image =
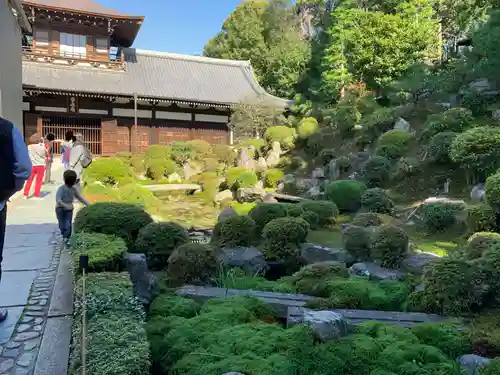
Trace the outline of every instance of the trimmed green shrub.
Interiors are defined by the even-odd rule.
[[[408,252],[409,240],[408,236],[404,230],[396,226],[388,225],[379,226],[373,235],[371,246],[371,250],[372,258],[379,262],[382,267],[391,268],[398,268],[402,260],[407,256]]]
[[[350,213],[358,211],[361,206],[361,198],[367,187],[362,182],[354,180],[338,180],[330,183],[326,186],[325,193],[325,197],[329,200],[335,203],[341,213]]]
[[[263,156],[264,152],[264,150],[267,146],[266,141],[265,139],[257,138],[253,138],[251,139],[247,139],[240,142],[237,146],[237,148],[253,148],[258,156]]]
[[[287,149],[293,148],[296,135],[296,129],[285,126],[270,126],[266,131],[264,137],[269,144],[271,144],[274,142],[279,142],[282,148]]]
[[[492,207],[487,204],[483,203],[484,204],[471,205],[466,208],[466,212],[467,216],[466,220],[468,228],[470,233],[491,231],[495,225],[495,213]]]
[[[265,186],[271,188],[276,188],[277,185],[279,181],[283,180],[285,174],[284,173],[281,169],[268,169],[265,173]]]
[[[233,165],[236,159],[236,153],[233,149],[232,147],[225,145],[221,144],[217,144],[213,146],[213,153],[219,162],[225,164],[226,166],[230,166]]]
[[[454,226],[457,221],[456,216],[457,211],[457,207],[453,205],[444,203],[434,203],[430,204],[424,205],[423,210],[423,222],[426,229],[429,233],[433,233],[440,232],[444,231]]]
[[[261,234],[264,227],[271,221],[278,218],[282,218],[287,216],[287,211],[284,205],[277,203],[260,203],[255,206],[249,213],[250,218],[254,220],[255,224],[255,231],[257,238]]]
[[[365,213],[361,213],[357,214],[351,222],[352,225],[361,227],[365,228],[372,227],[377,227],[384,224],[384,222],[379,214],[372,212],[363,212]]]
[[[233,184],[233,188],[237,189],[240,188],[249,188],[253,187],[257,184],[258,180],[258,178],[255,172],[251,171],[245,171],[238,175],[238,176],[234,185]]]
[[[310,228],[309,224],[301,218],[283,217],[272,220],[266,224],[263,230],[264,244],[264,251],[267,258],[269,259],[294,262],[299,256],[299,248],[301,244],[305,242]]]
[[[298,292],[317,297],[327,297],[331,294],[327,284],[329,280],[340,278],[348,278],[348,271],[344,264],[337,262],[320,262],[318,263],[314,263],[303,267],[289,278],[289,282],[295,287]]]
[[[450,132],[442,132],[433,136],[430,141],[427,147],[427,151],[430,158],[435,162],[442,164],[446,164],[451,162],[450,154],[451,146],[454,140],[458,133]]]
[[[311,230],[313,230],[321,228],[320,223],[319,225],[320,221],[319,215],[314,212],[310,211],[305,211],[299,216],[309,224]]]
[[[456,107],[448,110],[443,113],[430,115],[424,124],[422,138],[425,139],[429,139],[438,134],[444,132],[452,132],[461,133],[470,126],[474,119],[470,110],[463,108]]]
[[[119,189],[119,200],[125,203],[139,205],[146,208],[151,208],[159,203],[157,197],[150,191],[140,186],[133,184],[129,184]]]
[[[301,217],[304,213],[305,212],[301,205],[296,203],[281,203],[282,207],[284,208],[286,212],[286,216],[295,217]]]
[[[236,182],[238,178],[242,173],[247,172],[248,172],[248,169],[244,167],[234,167],[228,169],[226,174],[226,178],[227,184],[229,187],[233,186]]]
[[[366,261],[371,259],[371,235],[369,231],[363,227],[354,225],[350,225],[345,230],[342,237],[345,249],[358,261]]]
[[[409,150],[410,142],[412,137],[410,133],[406,131],[402,130],[398,130],[394,129],[396,130],[391,130],[381,135],[379,139],[377,144],[376,155],[385,157],[392,160],[397,159],[403,156]]]
[[[319,160],[320,158],[322,164],[324,165],[328,164],[331,160],[335,159],[338,153],[335,149],[324,149],[319,152]]]
[[[157,297],[150,306],[149,313],[151,317],[166,317],[175,316],[185,318],[191,318],[196,316],[200,310],[200,305],[193,300],[174,295],[164,294]]]
[[[247,215],[248,215],[251,210],[257,205],[255,202],[246,202],[242,203],[236,202],[232,202],[229,206],[233,208],[236,212],[237,214],[242,216]]]
[[[187,243],[175,249],[168,260],[168,275],[174,282],[185,283],[205,284],[211,281],[216,276],[219,269],[219,263],[215,252],[213,248],[205,244],[195,243]]]
[[[382,214],[392,215],[394,208],[394,204],[392,200],[389,196],[386,191],[380,188],[374,188],[370,189],[367,189],[363,194],[361,198],[362,210]]]
[[[112,186],[123,185],[133,182],[134,177],[131,168],[122,160],[118,158],[110,158],[100,158],[92,162],[90,166],[84,170],[83,180],[88,183],[98,181],[106,185]]]
[[[86,254],[89,258],[87,272],[91,273],[106,272],[120,272],[123,268],[123,259],[127,249],[125,242],[120,238],[108,235],[97,233],[87,233],[81,232],[72,236],[71,241],[71,253],[73,261],[74,273],[78,273],[79,257]]]
[[[362,168],[361,175],[363,179],[366,183],[368,187],[383,187],[387,185],[390,181],[391,177],[391,168],[392,168],[390,160],[385,157],[381,156],[373,156],[364,164]]]
[[[153,222],[142,228],[139,232],[135,246],[134,252],[146,254],[148,265],[151,269],[158,270],[166,269],[169,256],[170,256],[175,248],[189,241],[189,235],[186,229],[179,224],[167,222]]]
[[[204,159],[212,154],[212,146],[207,141],[196,139],[198,140],[192,140],[187,142],[187,143],[191,148],[193,151],[195,160],[196,159],[202,160]]]
[[[169,159],[171,156],[171,148],[168,146],[157,144],[148,147],[145,152],[145,158],[148,159],[161,159],[159,160]]]
[[[454,324],[444,323],[427,323],[415,325],[411,330],[412,332],[423,344],[433,346],[438,348],[450,358],[456,358],[461,355],[466,354],[470,349],[470,343],[466,333],[458,326]]]
[[[217,223],[214,229],[212,237],[212,241],[218,244],[222,247],[231,247],[248,246],[253,242],[255,231],[255,223],[249,216],[232,216],[221,222]]]
[[[321,227],[330,227],[335,225],[336,219],[339,213],[337,206],[333,202],[329,201],[324,201],[302,200],[298,205],[303,211],[307,211],[315,213],[318,217],[318,225]]]
[[[201,196],[208,201],[213,202],[216,195],[220,190],[221,182],[216,172],[210,172],[206,171],[208,172],[203,172],[199,174],[192,177],[191,180],[201,185],[202,187],[202,191]]]
[[[452,161],[460,165],[465,169],[490,173],[498,169],[500,162],[500,129],[496,127],[490,127],[484,126],[470,129],[462,133],[455,137],[452,143],[450,154]],[[490,192],[492,187],[490,183]]]
[[[486,181],[485,188],[485,198],[488,204],[494,207],[500,207],[500,172],[488,177]]]
[[[314,157],[318,156],[320,152],[324,149],[324,137],[322,133],[318,132],[311,135],[307,138],[307,140],[305,150],[308,155],[314,158]]]
[[[128,248],[133,248],[140,230],[153,221],[150,215],[139,206],[130,204],[113,202],[102,202],[93,204],[80,210],[75,217],[74,226],[75,233],[84,232],[90,233],[94,232],[118,236],[126,241]]]
[[[467,259],[472,260],[476,259],[481,258],[486,251],[492,247],[496,245],[500,245],[500,234],[493,232],[478,232],[470,236],[465,247],[465,255]]]
[[[308,118],[303,118],[299,123],[297,127],[297,131],[300,138],[306,138],[315,133],[319,131],[319,125],[317,120],[313,117],[306,117]]]
[[[145,163],[146,171],[146,176],[153,180],[158,181],[175,172],[177,168],[176,164],[173,160],[167,159],[147,159]]]
[[[134,154],[127,162],[127,164],[131,167],[134,174],[136,175],[140,175],[145,174],[146,170],[145,164],[145,160],[144,155],[140,154]]]
[[[172,159],[176,161],[178,165],[182,165],[194,157],[195,153],[193,146],[190,143],[182,141],[173,141],[170,147],[171,149],[171,155]]]
[[[494,303],[499,300],[500,296],[500,245],[496,244],[492,244],[484,253],[480,264],[481,269],[480,275],[482,275],[484,284],[488,285],[489,289],[488,291],[490,295],[491,299],[490,303],[492,302]]]

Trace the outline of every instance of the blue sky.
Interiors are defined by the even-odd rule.
[[[134,44],[136,48],[186,54],[202,54],[203,48],[207,41],[219,31],[225,18],[233,11],[241,0],[120,0],[95,0],[105,6],[126,13],[136,15],[145,16],[145,21]]]

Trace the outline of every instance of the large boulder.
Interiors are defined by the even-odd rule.
[[[273,168],[279,164],[280,159],[282,152],[281,147],[279,142],[275,141],[272,144],[272,148],[269,152],[265,160],[268,168]]]
[[[278,201],[274,196],[272,193],[267,193],[263,198],[263,203],[278,203]]]
[[[225,207],[220,213],[218,217],[218,222],[221,222],[231,217],[238,216],[238,213],[231,207]]]
[[[194,176],[203,172],[203,167],[201,164],[192,161],[185,163],[183,166],[183,171],[185,180],[189,180],[192,176]]]
[[[349,334],[349,327],[346,321],[342,315],[329,310],[319,311],[314,311],[306,308],[296,307],[289,307],[287,315],[287,328],[299,324],[304,324],[311,327],[315,335],[320,341],[325,342],[338,339]]]
[[[149,305],[153,300],[157,285],[157,281],[155,276],[148,270],[146,255],[144,254],[137,253],[133,254],[126,254],[125,260],[126,268],[130,275],[130,279],[133,285],[133,291],[135,296],[145,305]]]
[[[233,193],[231,190],[227,189],[220,192],[215,195],[214,200],[215,203],[218,204],[225,200],[232,200],[233,198]]]
[[[315,186],[317,187],[313,187],[306,192],[306,197],[310,199],[317,200],[319,200],[323,198],[324,196],[324,194],[319,186]]]
[[[244,147],[239,150],[237,162],[237,166],[246,168],[249,170],[254,170],[255,168],[255,161],[250,152],[250,148]]]
[[[243,269],[246,272],[253,275],[260,274],[264,274],[268,271],[269,267],[262,253],[255,248],[239,247],[234,248],[227,248],[221,249],[219,256],[219,262],[226,267],[234,267]]]
[[[257,170],[260,171],[265,171],[267,169],[267,165],[266,161],[263,157],[259,157],[257,163]]]
[[[301,248],[301,257],[309,264],[320,262],[327,262],[332,261],[344,263],[349,263],[353,261],[352,257],[346,250],[337,248],[331,248],[311,243],[304,243]]]
[[[423,274],[425,266],[429,263],[433,261],[438,260],[440,257],[430,253],[417,253],[409,255],[406,259],[404,259],[402,264],[405,270],[409,272],[419,274]]]
[[[315,179],[323,179],[325,178],[325,174],[323,169],[321,168],[317,168],[313,170],[312,174],[312,178]]]
[[[381,267],[375,263],[363,262],[361,263],[356,263],[349,268],[349,274],[352,276],[368,277],[371,280],[381,281],[382,280],[398,280],[400,281],[405,279],[405,275],[402,271],[388,269]]]
[[[251,188],[239,188],[237,191],[236,196],[236,200],[241,203],[250,202],[262,202],[264,197],[267,193],[263,188],[258,187],[255,187]]]
[[[326,175],[327,179],[331,181],[335,181],[339,176],[340,174],[340,170],[335,159],[332,159],[328,164],[325,169],[326,169]]]
[[[401,130],[409,132],[411,131],[411,124],[407,121],[404,119],[400,117],[401,118],[398,118],[393,128],[395,130]]]
[[[457,358],[456,360],[460,365],[462,369],[464,375],[479,375],[480,369],[486,366],[490,363],[490,359],[476,355],[472,354],[467,354],[469,355],[464,355]]]
[[[473,201],[479,203],[477,202],[481,202],[484,200],[485,188],[485,184],[483,183],[479,183],[473,187],[471,191],[470,196],[472,200]]]

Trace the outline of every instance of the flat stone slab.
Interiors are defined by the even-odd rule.
[[[73,282],[70,264],[70,254],[68,250],[63,250],[62,252],[51,300],[48,315],[50,317],[72,315],[73,311]]]
[[[60,317],[56,318],[48,318],[35,366],[34,375],[67,375],[68,363],[70,351],[72,321],[72,317]]]
[[[37,275],[37,271],[11,271],[11,272],[2,272],[2,279],[0,285],[0,307],[9,307],[26,305],[33,282]]]
[[[23,307],[13,307],[8,309],[8,316],[6,320],[0,326],[0,345],[7,343],[10,339],[19,320],[21,316],[23,311]]]
[[[303,200],[305,200],[305,198],[283,194],[277,193],[270,192],[272,193],[268,193],[273,196],[272,197],[281,202],[292,202],[294,203],[299,202]]]
[[[9,247],[4,249],[4,259],[2,263],[2,270],[5,271],[30,270],[34,270],[46,268],[50,265],[54,250],[52,245],[38,245],[40,246]]]
[[[147,185],[142,187],[144,188],[151,191],[170,191],[183,190],[194,191],[201,190],[201,186],[197,184],[159,184],[155,185]]]

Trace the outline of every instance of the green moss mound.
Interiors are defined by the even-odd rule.
[[[329,200],[335,203],[341,213],[352,213],[358,211],[361,206],[361,199],[363,194],[367,187],[361,182],[353,180],[337,180],[339,181],[334,181],[327,185],[325,191],[325,197]]]
[[[223,247],[231,247],[248,246],[254,241],[256,223],[248,216],[232,216],[223,221],[216,224],[212,236],[212,241]]]
[[[385,190],[378,188],[373,188],[371,189],[367,189],[363,194],[361,198],[361,204],[364,211],[377,213],[382,214],[392,215],[394,208],[394,203]]]
[[[254,207],[249,213],[250,218],[254,219],[255,225],[256,236],[260,235],[265,226],[271,221],[278,218],[287,217],[287,211],[284,205],[277,203],[261,203]]]
[[[372,238],[371,247],[371,252],[372,258],[378,261],[383,267],[390,268],[399,268],[401,261],[408,255],[409,238],[405,231],[401,228],[391,225],[383,225],[378,227]]]
[[[467,241],[465,249],[465,255],[467,259],[472,260],[477,259],[482,257],[484,253],[492,247],[500,245],[500,234],[493,232],[478,232],[471,235]]]
[[[299,249],[301,244],[305,242],[310,228],[309,224],[301,218],[284,217],[272,220],[264,227],[263,233],[265,254],[268,259],[287,261],[296,261],[299,256]]]
[[[335,203],[328,201],[324,201],[304,200],[297,205],[304,211],[308,211],[313,213],[317,215],[318,219],[317,225],[322,228],[326,228],[335,225],[336,221],[336,217],[339,215],[339,211]]]
[[[196,243],[187,243],[175,249],[169,258],[167,271],[169,276],[174,282],[181,283],[191,283],[204,285],[211,282],[216,276],[219,269],[219,263],[214,249],[208,245]]]

